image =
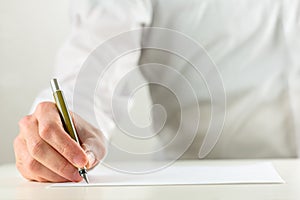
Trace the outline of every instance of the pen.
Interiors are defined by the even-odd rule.
[[[66,131],[70,136],[73,139],[80,145],[79,139],[73,122],[69,111],[62,91],[59,86],[58,82],[56,78],[55,78],[50,81],[50,83],[53,93],[54,99],[57,107],[59,111],[62,122]],[[78,168],[78,171],[81,177],[83,177],[87,184],[90,181],[88,180],[86,167],[82,167],[84,168]]]

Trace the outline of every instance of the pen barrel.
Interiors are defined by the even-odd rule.
[[[69,134],[71,138],[75,140],[78,144],[80,144],[72,118],[68,110],[64,96],[62,91],[60,90],[58,90],[53,93],[53,94],[57,107],[59,111],[60,117],[62,118],[61,122],[62,121],[65,131]]]

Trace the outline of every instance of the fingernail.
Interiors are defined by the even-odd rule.
[[[90,168],[93,166],[96,160],[94,153],[90,151],[88,151],[87,154],[88,159],[88,163],[87,167]]]

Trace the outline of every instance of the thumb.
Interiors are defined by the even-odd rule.
[[[105,154],[105,146],[95,138],[89,138],[91,139],[87,139],[82,145],[82,147],[86,154],[88,159],[87,168],[87,169],[91,169],[97,165],[104,156]]]
[[[97,165],[98,162],[97,161],[95,155],[92,151],[88,150],[86,151],[85,151],[87,155],[88,160],[87,169],[90,169]]]

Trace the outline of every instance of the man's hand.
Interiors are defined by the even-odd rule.
[[[14,148],[16,160],[16,165],[18,169],[25,178],[36,181],[45,182],[61,182],[72,181],[77,182],[82,180],[82,178],[79,174],[77,168],[87,166],[88,169],[93,167],[98,164],[100,160],[104,157],[105,153],[104,137],[101,132],[78,116],[73,116],[75,126],[82,145],[82,148],[68,135],[64,129],[57,109],[55,104],[51,102],[43,102],[38,105],[35,111],[32,115],[25,116],[19,123],[20,131],[14,142]]]

